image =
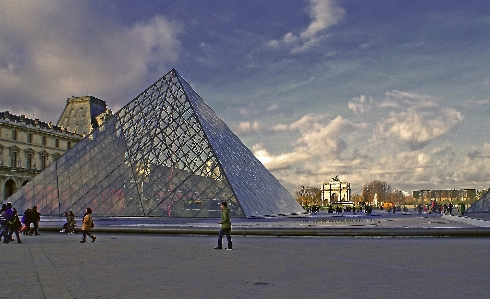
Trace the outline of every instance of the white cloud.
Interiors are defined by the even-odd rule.
[[[299,128],[302,134],[302,136],[295,142],[304,145],[310,156],[332,156],[338,158],[344,153],[347,148],[347,144],[346,139],[350,137],[350,135],[357,130],[356,125],[340,116],[338,116],[327,124],[323,124],[319,122],[305,124]]]
[[[104,18],[90,10],[91,2],[85,1],[55,2],[21,1],[1,2],[0,15],[0,78],[0,98],[12,98],[19,97],[32,103],[32,110],[48,107],[62,109],[61,100],[74,95],[94,94],[108,101],[114,100],[119,103],[110,103],[113,108],[119,104],[125,104],[135,96],[145,85],[148,78],[155,80],[168,70],[168,63],[178,59],[181,46],[177,36],[181,30],[181,26],[161,16],[156,16],[146,21],[130,26],[120,24],[112,19]],[[19,109],[14,102],[11,110]]]
[[[395,103],[397,104],[383,105],[383,107],[398,108],[391,112],[389,118],[381,120],[378,125],[378,133],[386,139],[393,138],[403,142],[409,149],[414,150],[420,149],[426,146],[429,142],[442,136],[452,131],[462,122],[463,118],[462,114],[458,111],[452,108],[444,107],[439,106],[432,98],[425,96],[395,91],[387,94],[387,99],[386,103]]]
[[[252,146],[252,149],[256,157],[266,166],[269,171],[276,171],[280,170],[289,169],[293,165],[298,162],[304,161],[310,157],[306,152],[297,149],[293,152],[285,153],[278,155],[272,155],[260,144]]]
[[[267,111],[274,111],[278,109],[279,109],[279,105],[275,104],[271,105],[267,108]]]
[[[351,99],[348,104],[349,109],[350,109],[356,114],[362,114],[370,110],[372,106],[370,106],[373,102],[372,96],[368,98],[364,95],[359,96],[361,97]]]
[[[490,179],[488,175],[490,172],[490,144],[485,142],[482,146],[469,153],[466,157],[464,157],[462,162],[454,168],[454,173],[453,175],[455,179],[459,179],[461,181],[474,181],[486,188],[490,187]],[[473,187],[477,188],[477,184]]]
[[[253,151],[256,157],[271,171],[282,171],[287,169],[296,168],[294,172],[289,171],[288,173],[280,172],[281,179],[294,183],[298,183],[298,171],[305,179],[310,176],[310,181],[314,176],[320,183],[327,172],[328,176],[337,170],[345,168],[348,165],[353,165],[361,163],[361,160],[365,159],[369,156],[360,150],[352,151],[352,156],[348,157],[341,157],[347,154],[348,141],[355,137],[358,126],[340,116],[332,120],[323,115],[317,115],[309,114],[288,125],[280,124],[275,126],[274,130],[278,131],[283,130],[288,130],[292,132],[298,132],[302,135],[293,143],[296,145],[287,152],[274,155],[268,152],[262,144],[253,146]]]
[[[327,29],[341,21],[345,14],[345,10],[342,8],[336,5],[335,1],[331,0],[310,0],[306,10],[311,20],[311,21],[308,27],[298,35],[291,32],[286,33],[281,40],[271,40],[266,43],[267,47],[276,48],[282,46],[289,48],[292,54],[304,53],[324,39],[324,33]]]
[[[336,24],[342,19],[345,13],[345,10],[335,5],[334,1],[324,0],[310,0],[310,5],[306,8],[309,14],[312,21],[306,30],[301,33],[300,36],[303,40],[308,40],[314,37],[323,31]]]
[[[290,32],[286,34],[285,35],[283,39],[284,43],[288,45],[296,43],[298,41],[298,37],[293,34],[293,33]]]
[[[256,121],[252,123],[248,122],[242,122],[233,130],[236,134],[240,134],[249,133],[255,131],[259,131],[261,128],[260,124]]]
[[[291,130],[299,129],[302,130],[306,130],[308,127],[313,126],[319,121],[325,118],[326,117],[322,115],[308,114],[298,120],[290,124],[289,126]]]
[[[333,119],[326,115],[308,114],[289,124],[278,124],[272,127],[271,131],[280,132],[289,131],[291,136],[300,135],[297,139],[290,143],[294,146],[283,153],[271,154],[263,144],[254,147],[254,152],[269,170],[290,188],[299,184],[305,184],[317,186],[330,177],[340,174],[352,183],[357,192],[367,181],[376,179],[388,182],[394,188],[399,186],[416,189],[431,188],[443,188],[452,182],[454,186],[470,177],[482,179],[477,170],[469,161],[479,159],[486,163],[486,159],[490,159],[490,147],[478,149],[469,154],[465,161],[458,158],[460,156],[446,137],[461,124],[463,117],[460,112],[452,108],[439,105],[441,100],[430,96],[404,92],[394,90],[387,93],[383,101],[377,105],[378,110],[374,110],[375,100],[362,95],[350,101],[350,109],[359,114],[363,113],[367,119],[373,116],[366,111],[381,113],[375,117],[378,127],[366,123],[356,124],[339,115]],[[468,165],[468,171],[453,171],[463,164]],[[378,142],[372,142],[378,138]]]
[[[278,124],[274,126],[270,129],[273,131],[278,132],[285,131],[289,129],[289,126],[285,124]]]

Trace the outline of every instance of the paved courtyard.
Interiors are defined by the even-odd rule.
[[[488,298],[490,281],[490,238],[405,238],[261,237],[235,236],[233,251],[215,250],[216,236],[166,236],[150,234],[97,233],[97,242],[80,244],[81,234],[69,235],[52,232],[42,232],[41,236],[28,236],[23,239],[24,243],[0,244],[0,279],[4,284],[0,291],[0,298],[256,298]]]

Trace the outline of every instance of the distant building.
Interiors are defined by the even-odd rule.
[[[427,203],[433,200],[439,202],[459,202],[463,201],[470,202],[476,200],[476,189],[442,189],[438,190],[416,190],[412,191],[412,196],[415,201],[419,203]]]
[[[41,121],[37,119],[30,119],[23,115],[14,115],[8,111],[0,112],[0,198],[2,202],[15,192],[81,140],[105,119],[101,117],[111,113],[107,110],[105,102],[99,99],[92,97],[73,98],[67,99],[67,105],[57,125]]]
[[[336,177],[332,178],[329,183],[325,183],[321,185],[321,198],[322,206],[334,205],[337,204],[352,204],[351,197],[351,190],[350,183],[346,182],[341,182],[337,175]]]

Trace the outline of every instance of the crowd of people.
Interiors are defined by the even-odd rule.
[[[458,213],[459,213],[464,216],[465,210],[466,210],[466,206],[463,202],[458,205],[453,205],[453,203],[446,204],[446,203],[442,204],[435,201],[431,201],[430,203],[426,204],[419,204],[414,208],[419,214],[426,213],[433,214],[437,214],[452,215],[453,213],[453,209],[457,209]]]
[[[428,203],[424,204],[418,204],[413,206],[413,209],[419,214],[427,213],[430,214],[436,214],[453,215],[453,210],[457,210],[457,212],[463,216],[466,211],[466,205],[463,203],[458,204],[448,203],[439,203],[433,200]],[[330,205],[327,208],[327,212],[340,214],[344,212],[351,212],[355,215],[363,212],[369,216],[373,210],[373,206],[367,204],[365,205],[353,206],[345,205],[347,206],[339,205],[336,206]],[[381,210],[386,210],[387,213],[394,213],[398,212],[409,213],[409,208],[405,205],[395,205],[391,203],[385,207],[381,205],[374,208]],[[306,211],[312,215],[316,214],[321,210],[320,206],[313,206],[311,207],[305,207]]]
[[[9,244],[14,241],[13,235],[15,234],[18,243],[23,243],[20,236],[35,235],[40,235],[39,230],[39,225],[41,213],[38,211],[38,207],[34,206],[25,210],[21,220],[20,220],[17,210],[12,207],[12,202],[2,204],[0,212],[0,222],[1,226],[0,231],[0,241]],[[85,243],[87,235],[91,237],[93,242],[95,242],[96,238],[90,231],[94,226],[91,208],[87,208],[82,221],[82,234],[83,234],[81,243]],[[77,222],[75,218],[75,215],[72,210],[65,212],[66,221],[61,231],[60,232],[74,235]]]
[[[31,209],[27,209],[24,213],[22,219],[19,219],[18,212],[15,208],[12,207],[12,203],[8,202],[3,204],[0,213],[0,221],[1,227],[0,240],[3,240],[3,243],[9,243],[16,240],[12,238],[14,234],[15,234],[18,243],[22,243],[20,236],[21,234],[26,235],[39,235],[39,228],[40,214],[37,210],[37,206],[35,206]],[[31,229],[31,224],[34,226]]]
[[[372,206],[368,204],[364,205],[354,206],[348,206],[336,205],[338,206],[334,207],[331,205],[328,206],[327,211],[329,213],[335,213],[340,214],[344,212],[352,212],[355,216],[357,212],[358,213],[363,213],[363,212],[367,215],[371,215],[371,214],[373,210]]]

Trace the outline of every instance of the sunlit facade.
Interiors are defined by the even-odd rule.
[[[412,190],[412,196],[415,201],[419,203],[427,203],[431,201],[444,202],[473,202],[476,198],[476,189],[439,189],[435,190]]]
[[[69,149],[82,139],[83,136],[69,131],[65,128],[44,122],[38,119],[31,119],[23,115],[14,115],[8,111],[0,112],[0,197],[1,203],[60,157]]]
[[[329,183],[325,183],[321,185],[321,200],[322,206],[337,205],[352,205],[351,198],[351,190],[350,183],[346,182],[342,182],[337,176],[332,178]]]

